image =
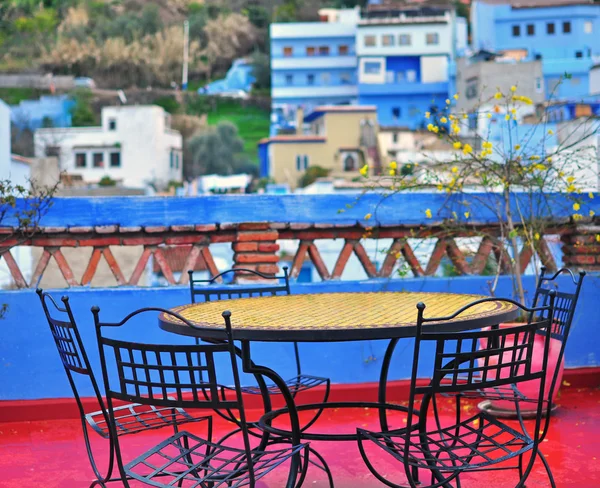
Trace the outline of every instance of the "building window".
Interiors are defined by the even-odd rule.
[[[575,53],[575,57],[578,58],[583,58],[583,52],[581,51],[576,51]]]
[[[585,21],[584,24],[584,33],[589,34],[593,33],[593,22],[591,21]]]
[[[536,55],[535,53],[534,59],[537,60],[542,60],[542,54],[537,53]]]
[[[314,47],[306,47],[306,56],[314,56],[316,53],[316,48]]]
[[[307,77],[307,84],[310,85],[314,85],[315,78],[314,74],[308,74]]]
[[[284,47],[283,50],[283,55],[287,57],[293,56],[293,47]]]
[[[302,157],[301,155],[297,155],[296,158],[296,165],[297,171],[302,171]]]
[[[552,22],[548,23],[547,24],[547,34],[550,35],[554,35],[555,33],[555,24]]]
[[[376,36],[374,35],[368,35],[364,36],[364,46],[367,47],[372,47],[376,46]]]
[[[344,72],[340,74],[340,84],[345,85],[353,84],[352,83],[352,74],[350,73]]]
[[[322,56],[327,56],[330,54],[330,50],[328,46],[320,46],[319,49],[319,55]]]
[[[104,154],[102,153],[93,153],[93,167],[96,168],[103,168],[104,166]]]
[[[338,47],[338,55],[344,56],[349,54],[349,46],[347,45],[341,45],[339,46]]]
[[[364,63],[364,66],[363,70],[365,74],[371,74],[375,75],[380,73],[382,68],[382,62],[368,61]]]
[[[345,158],[344,159],[344,171],[349,172],[356,171],[358,170],[358,166],[356,158],[351,154],[347,154]]]
[[[406,73],[406,80],[411,83],[416,81],[417,76],[416,75],[416,71],[414,70],[407,70]]]
[[[396,120],[400,118],[401,113],[401,109],[398,107],[393,107],[392,110],[392,118]]]
[[[331,77],[330,73],[322,73],[321,76],[321,81],[323,85],[329,85],[331,80]]]
[[[111,152],[110,155],[110,166],[113,167],[120,167],[121,165],[121,156],[120,152]]]
[[[571,33],[571,23],[570,21],[566,21],[564,22],[563,23],[563,33],[567,34]]]
[[[305,171],[308,168],[309,164],[309,160],[307,155],[304,155],[303,160],[303,165]]]
[[[528,36],[532,36],[535,35],[535,25],[533,24],[528,24],[527,27],[527,34]]]
[[[175,153],[175,169],[179,169],[179,153]]]
[[[45,151],[45,155],[48,157],[60,157],[60,154],[61,150],[59,146],[46,146]]]
[[[398,134],[397,132],[393,132],[392,137],[392,139],[393,143],[398,143]]]
[[[174,167],[174,154],[172,150],[169,154],[169,165],[172,170]]]
[[[512,28],[512,33],[513,37],[520,37],[521,33],[520,25],[513,25]]]
[[[116,124],[116,119],[112,118],[108,120],[108,130],[111,131],[115,131],[117,123]]]
[[[543,91],[543,87],[542,78],[540,77],[536,77],[535,84],[535,89],[537,93],[542,93]]]
[[[382,46],[387,46],[385,47],[394,46],[395,37],[392,35],[383,35],[382,38]]]
[[[478,116],[471,113],[468,119],[468,128],[473,131],[476,131],[478,128]]]
[[[87,154],[85,153],[76,153],[75,156],[75,167],[78,168],[85,168],[87,165]]]
[[[426,44],[429,45],[438,45],[439,43],[439,34],[437,33],[430,33],[426,34]]]
[[[409,34],[401,34],[403,35],[399,35],[399,40],[398,44],[401,46],[407,46],[411,45],[411,35]]]
[[[293,85],[293,75],[289,74],[287,75],[285,75],[285,81],[286,85],[290,86]]]
[[[400,83],[404,81],[405,81],[405,73],[402,71],[400,71],[396,73],[396,80],[399,84]]]

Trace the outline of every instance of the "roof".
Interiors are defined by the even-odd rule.
[[[261,139],[258,144],[260,145],[272,143],[322,143],[326,142],[326,138],[321,136],[305,135],[280,135]]]
[[[578,5],[594,5],[593,0],[480,0],[481,2],[490,4],[505,5],[510,5],[513,9],[526,8],[549,7],[554,7]]]
[[[371,105],[340,105],[338,106],[319,106],[314,109],[311,113],[307,114],[304,118],[304,122],[311,122],[319,118],[327,113],[363,113],[376,112],[378,107]]]
[[[30,165],[34,162],[29,158],[27,158],[19,155],[13,154],[11,154],[11,161],[14,161],[29,165]]]

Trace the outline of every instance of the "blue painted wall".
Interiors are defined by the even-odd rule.
[[[71,393],[37,296],[33,290],[21,291],[4,291],[0,293],[0,303],[8,303],[9,310],[0,327],[0,400],[69,397]],[[155,289],[133,288],[105,289],[76,289],[67,291],[94,367],[98,371],[98,356],[92,317],[90,311],[91,305],[100,305],[102,320],[119,320],[134,309],[149,306],[171,307],[189,302],[188,290],[185,286]],[[377,381],[387,341],[372,341],[359,343],[300,344],[305,372],[329,376],[336,383],[356,383]],[[450,279],[434,278],[418,279],[374,280],[366,282],[331,282],[315,284],[295,284],[292,293],[311,293],[377,291],[418,291],[487,294],[489,277],[463,277]],[[566,355],[567,367],[598,366],[600,359],[600,320],[596,312],[600,281],[598,276],[589,276],[583,288]],[[110,331],[113,336],[152,343],[189,343],[191,339],[163,332],[158,327],[155,315],[150,315],[144,320],[135,321],[121,330]],[[263,343],[252,346],[253,358],[258,362],[272,367],[285,377],[294,375],[292,348],[289,344]],[[413,343],[408,339],[402,341],[398,347],[391,368],[391,379],[409,378]],[[502,277],[497,296],[509,296],[512,288],[509,278]],[[534,288],[533,276],[525,277],[526,288],[531,294]],[[86,396],[92,393],[89,387],[83,385]],[[366,361],[369,356],[374,356],[376,361]],[[66,292],[56,291],[57,297]],[[567,286],[563,280],[560,287]]]
[[[420,128],[426,127],[424,113],[430,110],[433,103],[439,107],[444,107],[445,100],[448,96],[448,92],[417,94],[413,93],[407,94],[380,94],[376,95],[366,94],[362,84],[359,89],[359,104],[368,105],[377,105],[377,111],[378,123],[382,126],[388,126],[407,127],[414,130]],[[400,108],[400,118],[394,118],[394,109]],[[419,84],[417,85],[422,87],[425,85]],[[407,83],[405,86],[412,85]]]
[[[71,111],[76,103],[71,98],[65,95],[60,96],[43,96],[38,100],[23,100],[17,105],[11,106],[11,122],[21,130],[25,129],[36,130],[42,127],[45,118],[49,119],[54,127],[70,127],[72,123]]]

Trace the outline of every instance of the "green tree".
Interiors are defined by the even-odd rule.
[[[258,51],[255,51],[252,55],[252,73],[256,80],[255,83],[255,88],[262,89],[267,89],[271,87],[271,78],[270,59],[269,55]]]
[[[320,178],[327,177],[331,170],[320,167],[320,166],[315,165],[307,168],[307,169],[300,179],[299,178],[298,185],[301,187],[305,187],[313,183]]]
[[[207,131],[190,139],[187,145],[189,155],[184,166],[184,174],[187,179],[192,179],[202,175],[212,174],[227,175],[242,171],[248,168],[248,161],[244,154],[244,142],[239,136],[237,126],[230,122],[220,122],[216,127],[212,127]]]
[[[76,127],[81,126],[94,126],[96,123],[96,119],[91,105],[92,97],[91,91],[87,89],[78,90],[74,93],[73,97],[75,104],[71,111],[72,119],[72,125]]]

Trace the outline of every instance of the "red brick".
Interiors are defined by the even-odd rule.
[[[590,255],[572,255],[570,256],[564,256],[563,258],[566,263],[586,265],[596,264],[596,256]]]
[[[207,225],[197,225],[195,226],[195,230],[199,232],[208,232],[215,231],[217,227],[215,224],[209,224]]]
[[[570,236],[565,236],[564,241],[565,243],[570,244],[588,244],[595,243],[596,240],[595,235],[572,235]]]
[[[165,232],[169,229],[168,228],[167,226],[147,226],[143,229],[147,232],[150,233],[160,233]]]
[[[338,237],[337,232],[327,231],[320,231],[312,230],[310,231],[300,231],[294,233],[295,239],[307,240],[324,239],[332,239]],[[357,232],[356,235],[359,240],[362,236],[362,232]],[[344,237],[351,238],[346,236],[348,235],[345,232]]]
[[[248,263],[277,263],[279,260],[279,256],[272,254],[256,254],[252,253],[250,254],[236,254],[234,257],[234,262],[241,264]]]
[[[278,231],[262,231],[264,232],[256,231],[248,231],[246,232],[238,232],[236,238],[237,242],[245,242],[268,241],[273,241],[277,240],[278,236]]]
[[[275,274],[279,273],[279,269],[278,265],[274,265],[270,264],[272,265],[260,265],[257,267],[257,271],[264,274],[277,275]]]
[[[88,233],[93,232],[94,228],[90,226],[75,226],[69,228],[69,232],[74,233]]]
[[[129,246],[140,245],[155,245],[162,244],[165,240],[161,237],[140,237],[136,238],[123,238],[123,245]]]
[[[257,243],[255,242],[239,242],[241,243],[235,242],[237,243],[233,243],[233,250],[236,252],[246,252],[257,251],[259,247]]]
[[[267,222],[259,222],[255,223],[244,223],[238,224],[238,230],[244,231],[257,230],[266,230],[270,229],[270,224]]]
[[[54,247],[76,247],[78,244],[77,240],[73,239],[57,238],[35,238],[35,246]]]
[[[210,242],[215,243],[231,242],[236,240],[236,237],[234,233],[220,233],[218,234],[212,234],[210,237]]]
[[[118,225],[105,225],[103,226],[96,226],[95,229],[96,232],[101,234],[105,234],[116,233],[118,229]]]
[[[208,242],[207,236],[202,235],[191,235],[187,236],[183,236],[169,237],[165,239],[166,244],[178,245],[185,244],[192,244],[202,242]]]
[[[261,252],[273,253],[278,251],[280,247],[278,244],[274,243],[259,243],[258,246],[258,251]]]
[[[108,237],[104,238],[84,239],[78,239],[79,245],[86,246],[92,246],[96,247],[105,246],[117,246],[121,245],[121,240],[117,237]]]
[[[193,224],[189,225],[175,225],[171,226],[171,230],[175,232],[185,232],[194,231],[195,226]]]
[[[566,254],[581,254],[596,255],[600,255],[600,246],[580,245],[576,245],[578,246],[572,245],[574,246],[563,246],[563,251]]]

